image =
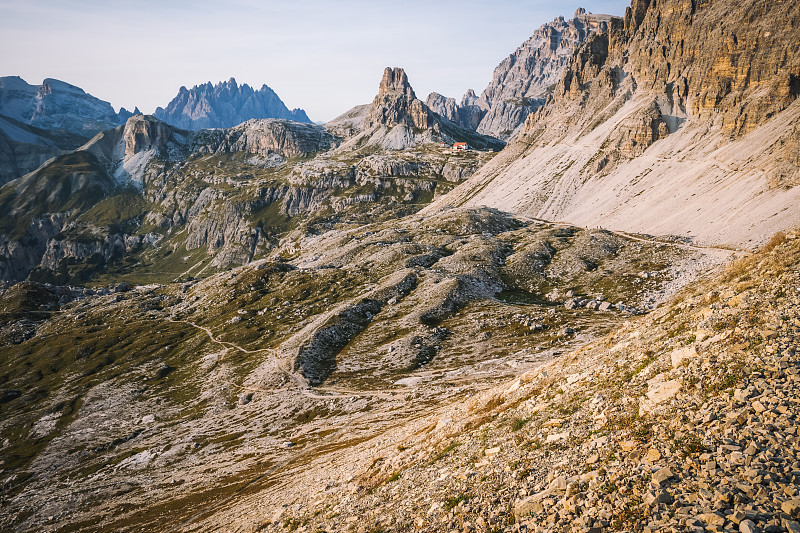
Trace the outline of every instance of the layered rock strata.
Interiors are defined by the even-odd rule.
[[[611,19],[609,31],[592,36],[576,53],[554,89],[550,102],[527,119],[523,135],[471,182],[445,201],[451,205],[490,205],[536,217],[650,233],[688,236],[704,241],[752,247],[775,232],[800,224],[800,214],[792,207],[800,201],[792,152],[797,133],[800,57],[792,29],[800,23],[800,14],[787,4],[752,1],[733,5],[673,1],[660,3],[635,1],[623,19]]]
[[[464,96],[460,104],[433,92],[428,98],[428,104],[435,111],[466,128],[473,129],[479,133],[507,140],[517,135],[528,116],[542,106],[567,67],[575,50],[591,36],[605,32],[614,17],[588,13],[583,9],[578,9],[572,19],[559,18],[538,28],[530,38],[496,67],[490,83],[478,98],[471,88]]]

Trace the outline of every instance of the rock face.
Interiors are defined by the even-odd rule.
[[[479,98],[471,88],[464,96],[460,105],[456,105],[455,100],[433,93],[428,97],[428,104],[432,109],[465,128],[506,140],[515,136],[527,117],[543,105],[569,63],[572,55],[579,46],[593,35],[607,31],[612,16],[591,14],[579,8],[572,19],[561,17],[541,26],[527,41],[495,68],[491,81]]]
[[[314,153],[326,150],[334,146],[334,139],[323,127],[311,124],[302,124],[285,120],[267,119],[251,119],[227,131],[216,149],[217,152],[242,152],[266,156],[276,154],[286,158],[307,156]]]
[[[197,130],[211,128],[230,128],[251,119],[263,119],[274,118],[306,123],[312,122],[302,109],[289,110],[275,92],[265,84],[257,91],[246,84],[238,85],[235,79],[213,85],[209,82],[189,89],[181,87],[177,96],[164,108],[159,107],[154,114],[157,118],[174,126],[188,130]]]
[[[345,217],[358,223],[415,212],[436,195],[452,189],[454,183],[467,178],[495,154],[422,149],[385,154],[370,147],[368,153],[331,150],[341,142],[322,126],[279,119],[253,119],[232,128],[195,132],[177,129],[152,116],[136,115],[123,126],[101,132],[77,150],[52,159],[37,169],[0,189],[0,269],[0,281],[18,281],[29,277],[41,282],[81,283],[121,260],[156,254],[169,262],[174,242],[188,256],[208,259],[214,269],[246,263],[269,252],[281,234],[320,215],[325,221]],[[177,276],[194,265],[181,265]],[[175,232],[181,233],[176,239],[164,239]],[[174,269],[174,263],[157,270]],[[382,125],[373,129],[389,130]],[[398,120],[408,120],[399,113]]]
[[[115,127],[123,123],[131,116],[139,113],[138,109],[131,113],[123,108],[117,114],[110,104],[86,93],[78,87],[55,79],[45,79],[41,85],[30,85],[21,78],[16,76],[0,77],[0,114],[23,123],[47,130],[63,130],[89,137],[102,130]]]
[[[139,116],[127,122],[123,130],[123,140],[125,145],[125,149],[124,153],[127,158],[144,151],[155,150],[161,150],[166,148],[168,140],[171,135],[171,128],[166,124],[158,120],[154,120],[150,117]]]
[[[792,163],[800,109],[800,58],[793,32],[777,30],[800,25],[800,13],[785,4],[749,1],[730,8],[718,3],[693,3],[674,0],[664,3],[634,2],[623,19],[611,19],[608,32],[592,35],[576,53],[555,87],[549,103],[527,118],[524,133],[492,164],[444,201],[451,205],[488,205],[541,218],[648,233],[692,236],[701,241],[751,247],[776,232],[800,225],[800,215],[794,207],[800,200],[796,168]]]
[[[467,129],[476,130],[485,114],[485,110],[475,103],[479,100],[471,88],[464,96],[460,105],[456,103],[455,99],[446,97],[434,92],[429,95],[426,101],[426,105],[432,110],[441,116]]]
[[[450,97],[446,97],[436,92],[433,92],[428,95],[425,104],[433,111],[443,117],[454,122],[458,122],[458,111],[459,107],[455,99]]]
[[[86,141],[86,137],[61,131],[43,130],[7,117],[0,117],[0,186],[37,168],[47,160],[75,149]]]
[[[342,145],[343,151],[366,145],[378,146],[385,149],[398,150],[421,144],[467,142],[471,148],[497,150],[504,146],[503,142],[488,136],[479,135],[455,122],[436,113],[426,104],[417,98],[403,69],[387,67],[384,72],[377,95],[370,106],[359,106],[326,124],[329,129],[339,135],[352,137]],[[448,105],[434,98],[436,105]],[[357,123],[363,116],[363,123]]]
[[[393,68],[387,67],[384,72],[377,95],[364,122],[365,129],[381,126],[393,127],[398,125],[402,125],[419,129],[427,129],[432,125],[433,119],[430,109],[418,99],[408,81],[407,75],[402,68]]]

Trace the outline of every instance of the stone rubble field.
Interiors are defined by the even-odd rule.
[[[553,531],[576,532],[625,531],[687,531],[800,532],[800,438],[798,434],[800,363],[798,340],[800,329],[800,239],[793,233],[773,239],[765,250],[731,264],[718,276],[693,284],[655,312],[631,321],[608,335],[518,377],[514,381],[442,411],[429,427],[416,430],[378,450],[362,450],[372,461],[349,481],[299,498],[248,526],[263,531]]]

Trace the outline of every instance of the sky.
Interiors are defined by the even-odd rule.
[[[267,83],[290,108],[303,107],[313,121],[328,121],[356,105],[370,102],[376,94],[384,67],[404,67],[417,96],[423,99],[432,91],[459,99],[470,87],[480,94],[490,81],[493,69],[543,24],[560,15],[571,17],[579,6],[590,12],[623,15],[629,0],[588,0],[573,4],[549,1],[471,0],[328,0],[261,1],[251,0],[26,0],[14,1],[0,0],[0,76],[18,75],[33,85],[53,77],[75,85],[115,106],[152,113],[157,106],[165,107],[182,87],[232,78],[257,88]]]

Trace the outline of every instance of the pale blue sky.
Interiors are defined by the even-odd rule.
[[[0,0],[0,75],[18,75],[34,85],[50,76],[79,86],[95,96],[132,110],[135,105],[148,114],[171,101],[180,87],[234,78],[257,88],[265,83],[274,89],[289,107],[303,107],[314,121],[326,121],[358,104],[369,102],[375,95],[384,66],[404,66],[417,95],[424,99],[431,90],[459,99],[469,87],[480,93],[490,81],[494,67],[521,44],[537,27],[561,14],[570,18],[578,6],[591,12],[623,15],[628,0],[595,0],[572,4],[548,1],[469,0],[399,1],[340,0],[335,2],[318,0],[272,1],[240,0],[146,0],[121,2],[114,0]]]

